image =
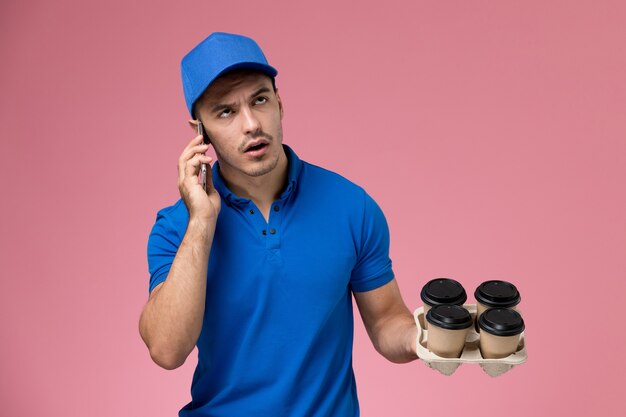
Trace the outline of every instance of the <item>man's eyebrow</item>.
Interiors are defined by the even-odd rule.
[[[211,112],[214,113],[224,109],[231,108],[235,107],[235,103],[217,103],[211,107]],[[255,97],[263,93],[267,93],[271,91],[268,87],[264,86],[263,86],[258,89],[252,94],[251,93],[250,98]]]
[[[213,113],[217,112],[221,110],[231,108],[235,106],[235,103],[219,103],[212,106],[211,111]]]
[[[256,96],[262,93],[266,93],[271,91],[270,90],[268,87],[264,86],[257,90],[250,96],[251,98]]]

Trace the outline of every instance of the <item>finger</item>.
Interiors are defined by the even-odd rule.
[[[199,154],[204,154],[208,149],[208,145],[204,144],[200,144],[190,148],[186,148],[180,156],[178,162],[179,181],[183,181],[185,174],[185,168],[187,161],[191,159],[194,155]]]
[[[186,161],[184,168],[184,179],[186,180],[191,177],[196,176],[196,178],[200,170],[200,159],[199,161],[200,154],[196,154],[190,159]]]
[[[184,160],[187,160],[194,156],[194,155],[199,153],[203,154],[208,150],[209,146],[208,144],[200,144],[188,148],[184,150],[180,157]]]
[[[198,184],[203,185],[202,176],[202,164],[206,164],[206,189],[207,193],[211,193],[212,183],[212,173],[211,166],[212,158],[204,155],[199,157],[200,167],[198,171],[198,174],[196,178]]]
[[[198,135],[192,139],[185,147],[181,153],[181,155],[187,152],[189,149],[199,145],[203,143],[203,140],[202,135]]]
[[[185,158],[181,155],[179,159],[178,163],[179,185],[185,182],[186,178],[193,174],[194,166],[199,166],[197,162],[197,155],[203,155],[201,154],[195,154],[196,156],[189,158]],[[197,171],[196,174],[197,176]]]
[[[201,143],[203,140],[203,135],[199,134],[198,134],[189,142],[188,146],[192,146],[196,144]]]
[[[197,145],[203,143],[203,136],[201,135],[197,135],[187,144],[183,151],[183,152],[187,150],[187,149]]]
[[[197,177],[200,172],[200,167],[202,163],[209,164],[213,159],[205,155],[197,154],[189,160],[186,164],[185,169],[185,179],[193,176]]]

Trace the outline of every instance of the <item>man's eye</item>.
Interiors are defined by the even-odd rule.
[[[255,99],[255,104],[263,104],[267,102],[267,98],[265,97],[259,97]]]
[[[219,117],[222,118],[228,117],[232,112],[232,110],[230,109],[224,109],[224,110],[220,112]]]

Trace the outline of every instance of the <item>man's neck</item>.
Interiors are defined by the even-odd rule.
[[[252,200],[255,204],[264,214],[267,220],[268,214],[272,203],[279,198],[286,185],[288,174],[288,160],[284,150],[282,148],[277,165],[272,171],[264,175],[257,177],[238,175],[233,176],[228,173],[219,171],[225,183],[232,192],[239,197]]]

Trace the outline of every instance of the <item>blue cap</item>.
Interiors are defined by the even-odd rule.
[[[261,49],[253,39],[241,35],[219,32],[214,32],[183,57],[181,64],[181,71],[185,100],[190,114],[194,118],[193,107],[196,101],[214,80],[227,72],[238,69],[252,69],[260,71],[274,78],[277,74],[277,70],[269,65]]]

